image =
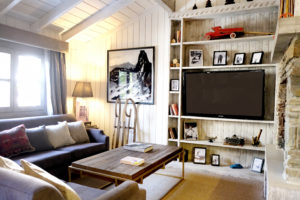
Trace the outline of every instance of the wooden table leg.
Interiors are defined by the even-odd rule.
[[[70,183],[71,181],[71,170],[72,169],[68,168],[68,177]]]
[[[181,154],[182,160],[182,177],[184,180],[184,153],[185,155],[184,149]]]

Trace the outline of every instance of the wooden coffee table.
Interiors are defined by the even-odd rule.
[[[180,147],[161,145],[153,144],[153,150],[149,152],[145,153],[126,150],[122,147],[108,151],[92,156],[73,162],[69,168],[69,181],[71,181],[71,176],[73,172],[78,172],[81,174],[95,176],[111,182],[113,182],[117,185],[127,180],[131,180],[135,181],[139,183],[143,183],[143,179],[153,173],[159,169],[164,168],[166,164],[177,158],[181,158],[182,162],[182,176],[180,177],[172,176],[184,180],[184,150]],[[146,162],[142,165],[138,166],[134,166],[120,163],[120,160],[127,156],[143,158]]]

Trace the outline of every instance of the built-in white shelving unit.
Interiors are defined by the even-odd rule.
[[[169,128],[177,128],[178,139],[171,139],[168,133],[168,140],[171,144],[190,149],[195,146],[204,146],[208,148],[212,148],[212,152],[217,151],[223,157],[236,161],[237,159],[227,153],[226,149],[246,150],[240,152],[248,158],[244,160],[242,158],[240,163],[244,162],[245,166],[249,166],[251,155],[259,155],[264,152],[265,145],[272,142],[273,136],[274,115],[275,93],[276,65],[271,63],[271,53],[273,50],[275,40],[274,35],[261,35],[245,34],[244,36],[231,39],[203,40],[205,33],[212,32],[211,28],[215,26],[220,26],[223,28],[243,27],[245,31],[263,32],[274,33],[276,32],[278,14],[278,1],[274,0],[258,0],[249,2],[239,3],[230,5],[213,7],[174,13],[170,15],[171,24],[170,41],[170,65],[175,57],[180,63],[180,67],[170,67],[170,75],[169,79],[178,79],[180,86],[179,91],[169,91],[169,105],[174,104],[178,104],[178,116],[168,115]],[[265,70],[265,115],[264,120],[234,119],[193,116],[186,116],[182,114],[182,75],[185,71],[192,70],[196,71],[199,70],[211,71],[222,70],[255,70],[260,69]],[[185,140],[183,137],[183,127],[185,121],[190,122],[197,122],[199,136],[199,140]],[[189,66],[189,51],[192,49],[198,49],[203,51],[203,66]],[[227,51],[227,65],[223,66],[212,66],[213,51]],[[224,145],[224,139],[234,134],[244,137],[246,142],[245,146],[238,146]],[[251,53],[263,50],[264,54],[263,64],[250,64]],[[242,65],[233,65],[234,53],[246,53],[246,64]],[[259,129],[263,129],[261,140],[261,146],[255,147],[250,144],[252,137],[257,136]],[[205,138],[217,136],[217,140],[211,143]],[[180,31],[180,38],[177,38],[177,31]],[[171,43],[172,39],[176,39],[176,43]]]

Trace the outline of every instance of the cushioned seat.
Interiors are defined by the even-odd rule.
[[[55,149],[58,151],[62,151],[71,153],[72,159],[72,161],[78,160],[101,152],[105,151],[106,147],[107,146],[103,143],[83,143],[85,144],[80,144],[69,146],[59,148]]]
[[[94,188],[85,186],[83,185],[75,184],[77,183],[68,182],[67,184],[74,190],[75,190],[78,195],[80,196],[81,200],[88,200],[95,199],[105,193],[107,192],[104,190]]]
[[[20,160],[23,159],[27,161],[35,164],[42,168],[47,170],[48,169],[56,166],[65,165],[66,163],[70,163],[72,162],[71,158],[71,154],[69,152],[61,151],[50,150],[50,151],[35,152],[35,153],[26,154],[19,156],[11,158],[13,160],[20,164]]]

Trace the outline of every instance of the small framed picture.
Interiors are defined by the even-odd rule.
[[[263,168],[264,163],[264,159],[258,158],[255,157],[253,160],[251,170],[255,172],[261,173]]]
[[[193,162],[196,164],[206,164],[206,148],[198,147],[194,147],[193,152],[194,152],[193,157]]]
[[[214,51],[213,60],[213,64],[214,66],[218,66],[227,65],[227,51]]]
[[[214,166],[220,166],[220,155],[216,154],[212,154],[211,157],[211,165]]]
[[[195,122],[184,122],[184,139],[189,140],[197,140],[198,138],[198,132],[197,123]]]
[[[236,65],[241,65],[245,64],[245,60],[246,54],[244,53],[236,53],[234,57],[234,61],[233,64]]]
[[[203,66],[203,51],[201,50],[192,50],[192,49],[188,52],[190,53],[189,56],[189,66]]]
[[[177,79],[171,79],[170,82],[170,91],[179,91],[179,80]]]
[[[262,64],[264,52],[262,51],[260,52],[253,52],[252,55],[251,59],[250,64]]]

